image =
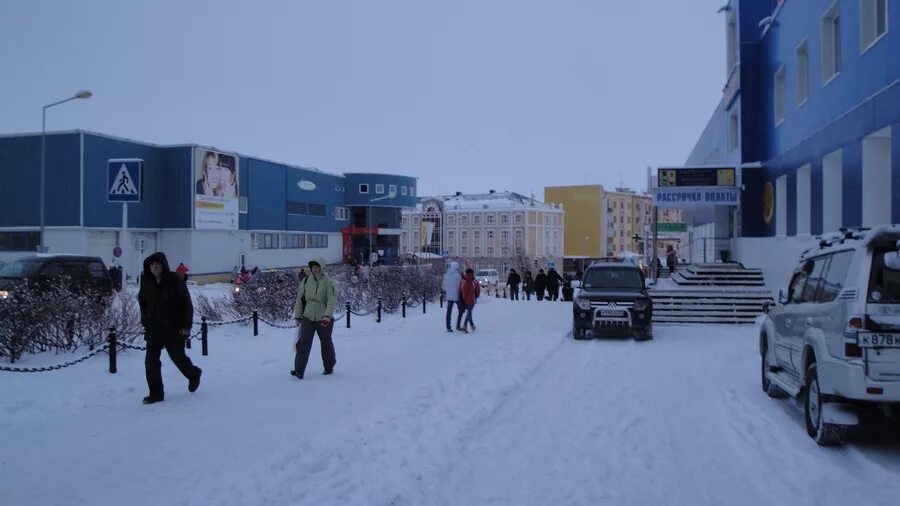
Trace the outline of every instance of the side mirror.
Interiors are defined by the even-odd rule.
[[[785,288],[784,290],[783,288],[779,290],[778,303],[783,305],[788,303],[788,298]]]
[[[772,306],[775,304],[771,301],[765,301],[762,307],[762,311],[765,313],[769,313],[772,308]]]

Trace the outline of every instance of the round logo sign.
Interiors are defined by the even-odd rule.
[[[763,189],[762,196],[762,216],[766,224],[770,224],[774,216],[775,199],[774,188],[771,182],[766,182]]]
[[[297,184],[298,188],[299,188],[303,190],[311,191],[316,189],[316,185],[313,181],[305,180],[301,179]]]
[[[121,247],[117,246],[115,246],[113,250],[113,256],[117,258],[121,257],[122,251]]]

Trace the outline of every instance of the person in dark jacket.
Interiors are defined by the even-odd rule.
[[[547,277],[543,269],[539,269],[538,273],[534,280],[535,288],[538,302],[544,300],[544,294],[547,287]]]
[[[525,276],[523,282],[523,290],[526,296],[526,300],[530,301],[531,295],[534,291],[535,287],[535,280],[533,279],[531,271],[526,271]]]
[[[202,370],[193,364],[189,357],[185,354],[185,343],[192,327],[193,309],[191,299],[185,280],[170,270],[165,253],[157,252],[147,257],[143,263],[143,270],[138,297],[141,316],[141,322],[144,327],[147,344],[145,363],[146,377],[150,394],[143,399],[144,404],[150,404],[164,400],[164,386],[162,381],[160,356],[163,349],[167,350],[168,355],[179,370],[188,380],[188,390],[193,393],[199,387]]]
[[[571,302],[573,300],[574,290],[572,286],[572,277],[568,274],[564,274],[563,278],[562,293],[563,301]]]
[[[559,290],[562,279],[556,270],[552,267],[548,270],[546,279],[547,291],[547,298],[553,301],[557,301],[559,297]]]
[[[510,274],[508,275],[507,286],[509,286],[510,292],[510,300],[519,300],[519,286],[521,282],[521,276],[517,273],[515,269],[510,269]]]
[[[676,254],[671,244],[667,245],[666,252],[666,261],[668,270],[670,276],[675,273],[677,261]]]

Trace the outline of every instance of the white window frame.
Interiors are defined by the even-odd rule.
[[[510,222],[510,218],[509,214],[505,213],[503,214],[501,214],[501,224],[509,224]]]
[[[773,101],[775,124],[777,126],[784,122],[786,117],[785,102],[785,74],[786,72],[784,64],[775,73],[773,81]]]
[[[401,196],[407,196],[408,192],[408,187],[406,186],[400,186]]]
[[[472,222],[473,226],[477,226],[481,225],[481,215],[479,214],[474,214],[472,217]]]
[[[520,225],[524,223],[524,217],[523,213],[516,213],[515,218],[515,223],[516,225]]]
[[[496,218],[496,216],[492,213],[490,213],[485,216],[485,222],[487,225],[491,225],[495,224]]]
[[[493,240],[495,236],[494,230],[488,230],[487,233],[487,239],[489,240]]]
[[[410,186],[409,189],[409,195],[413,197],[417,196],[416,195],[415,192],[415,188],[414,186]]]
[[[448,215],[447,216],[447,223],[451,225],[455,225],[456,221],[456,216],[452,214]]]
[[[397,186],[392,184],[393,185],[389,185],[388,192],[388,194],[393,195],[397,195]]]
[[[460,216],[459,224],[462,226],[468,226],[469,224],[469,218],[467,214],[464,214]]]
[[[822,17],[821,28],[821,46],[822,60],[821,65],[823,86],[827,85],[835,79],[840,74],[842,65],[841,42],[842,41],[841,32],[840,0],[835,0],[826,10]]]
[[[796,96],[797,108],[801,107],[809,101],[809,48],[808,39],[805,37],[795,50],[795,56],[797,73],[796,80]]]
[[[369,192],[369,184],[365,183],[360,183],[358,189],[359,189],[359,193],[364,194],[368,194]]]
[[[384,184],[376,184],[375,187],[375,193],[378,194],[383,194],[385,193],[385,189]]]
[[[345,207],[335,207],[335,220],[348,221],[349,219],[349,209]],[[405,217],[402,218],[405,220]]]
[[[889,31],[889,0],[860,0],[860,42],[861,54],[864,54],[886,36]],[[879,13],[883,14],[884,30],[881,34],[876,33],[878,29]],[[880,11],[879,4],[883,6],[883,11]]]
[[[481,247],[476,245],[475,247],[474,245],[474,255],[476,256],[480,256],[481,254]]]
[[[726,21],[726,78],[730,77],[732,72],[737,65],[739,56],[738,51],[739,46],[737,40],[738,34],[736,16],[733,12],[730,12]]]

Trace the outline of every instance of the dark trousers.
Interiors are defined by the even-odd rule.
[[[332,331],[334,324],[333,319],[328,326],[323,326],[317,322],[302,318],[300,328],[300,337],[294,361],[294,369],[300,376],[304,373],[310,356],[313,340],[316,334],[318,334],[321,346],[321,352],[324,370],[332,370],[336,363],[336,357],[335,350],[332,339]]]
[[[547,298],[552,301],[557,301],[559,297],[559,287],[549,287],[548,290]]]
[[[544,290],[540,289],[536,291],[537,295],[537,299],[538,301],[542,301],[544,298]]]
[[[511,287],[510,290],[510,299],[513,300],[519,300],[519,288],[517,287]]]
[[[183,375],[189,380],[193,378],[199,373],[200,369],[194,365],[185,352],[185,339],[180,336],[165,339],[163,342],[153,341],[148,342],[145,360],[145,370],[150,396],[164,397],[164,387],[161,372],[161,352],[165,348],[172,361]]]
[[[458,308],[457,324],[456,325],[457,329],[461,329],[462,319],[464,314],[467,308],[467,304],[461,300],[457,302]]]
[[[452,321],[452,316],[453,308],[457,305],[457,301],[447,301],[446,312],[446,329],[452,329],[451,323]],[[462,313],[462,309],[460,309],[460,316]]]
[[[526,300],[530,301],[531,296],[532,292],[530,291],[525,291]]]

